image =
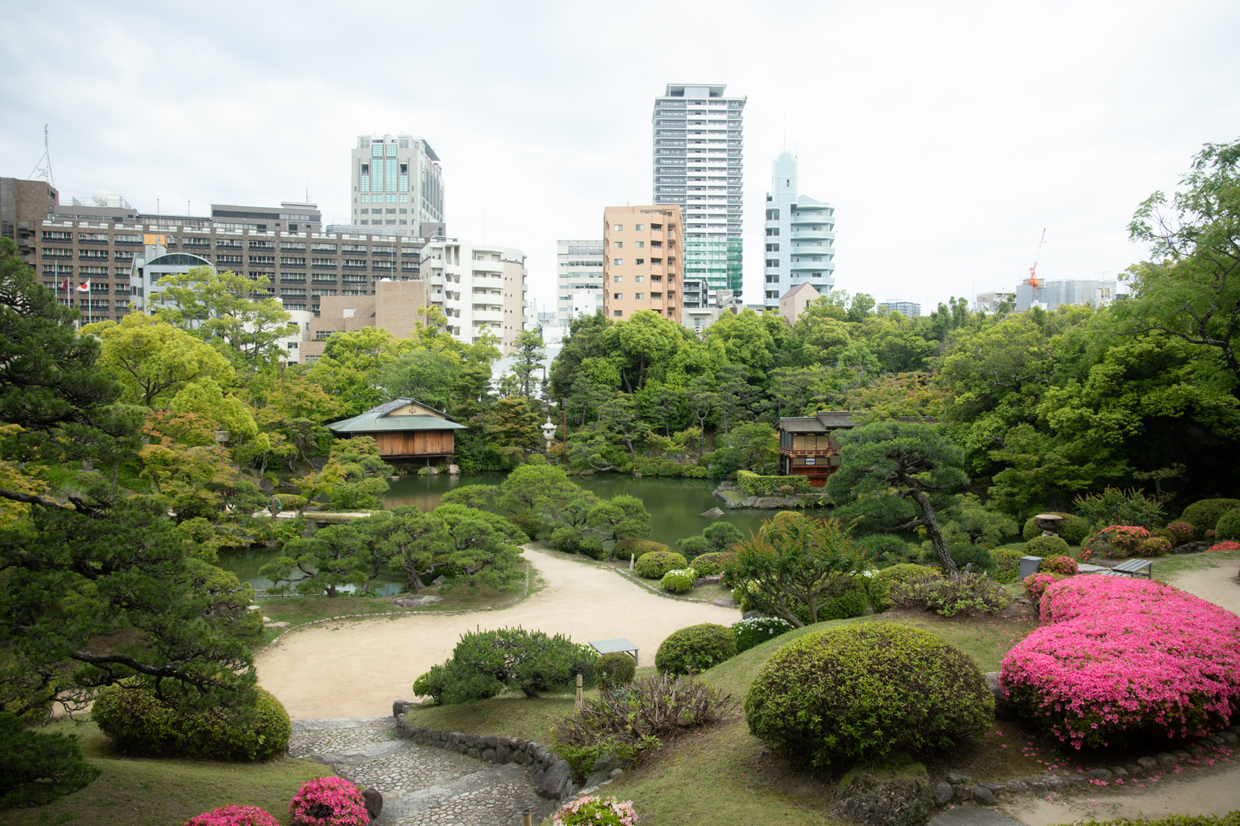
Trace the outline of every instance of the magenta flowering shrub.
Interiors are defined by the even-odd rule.
[[[1031,575],[1023,580],[1023,588],[1028,599],[1034,603],[1038,603],[1049,586],[1064,579],[1064,574],[1040,571]]]
[[[1040,562],[1040,571],[1050,573],[1055,573],[1062,574],[1066,576],[1075,575],[1078,571],[1078,563],[1071,556],[1050,556]]]
[[[183,826],[279,826],[277,819],[262,808],[254,806],[243,806],[230,804],[196,816],[187,821]]]
[[[1087,561],[1095,553],[1108,558],[1125,558],[1139,554],[1143,549],[1143,542],[1150,538],[1150,532],[1143,527],[1133,526],[1114,525],[1102,528],[1086,539],[1082,546],[1081,560]]]
[[[1230,551],[1235,551],[1240,550],[1240,542],[1228,540],[1217,543],[1207,548],[1205,552]]]
[[[584,796],[568,803],[557,812],[552,821],[553,826],[633,826],[639,822],[631,801],[620,801],[614,798],[603,798],[591,796]]]
[[[1196,530],[1193,525],[1185,521],[1176,521],[1166,525],[1166,530],[1170,533],[1173,543],[1177,545],[1185,543],[1191,540]]]
[[[365,826],[370,822],[360,790],[352,782],[337,776],[328,776],[309,780],[301,786],[289,805],[289,813],[294,826]]]
[[[1010,704],[1023,718],[1075,748],[1115,745],[1157,734],[1168,737],[1203,735],[1227,726],[1229,718],[1240,711],[1240,617],[1196,597],[1160,583],[1134,578],[1078,576],[1048,586],[1041,601],[1041,626],[1010,651],[1001,665],[1001,678]]]

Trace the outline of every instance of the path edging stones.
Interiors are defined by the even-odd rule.
[[[505,736],[468,734],[460,732],[438,730],[410,724],[403,716],[402,701],[393,704],[396,713],[395,736],[400,739],[410,740],[418,745],[452,751],[495,764],[517,763],[532,771],[532,781],[538,796],[549,799],[562,800],[575,792],[570,765],[555,752],[534,742]]]

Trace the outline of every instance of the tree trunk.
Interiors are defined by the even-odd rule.
[[[922,523],[926,530],[940,564],[949,575],[953,577],[957,576],[959,571],[948,551],[928,496],[919,489],[913,487],[909,489],[908,494],[917,504],[922,514]]]

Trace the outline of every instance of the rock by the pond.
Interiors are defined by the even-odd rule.
[[[448,474],[452,476],[459,476],[461,472],[459,465],[453,464],[448,465]]]
[[[714,507],[709,510],[699,514],[704,517],[716,517],[724,515],[724,512],[718,507]]]
[[[392,603],[397,607],[408,608],[435,604],[443,601],[442,597],[431,595],[408,595],[395,598]]]
[[[367,813],[371,822],[377,820],[383,808],[383,797],[380,791],[374,788],[367,788],[362,791],[362,795]]]

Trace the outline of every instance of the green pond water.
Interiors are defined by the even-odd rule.
[[[651,533],[648,538],[674,547],[676,540],[696,535],[714,521],[729,521],[746,535],[759,529],[762,519],[773,517],[775,511],[745,510],[725,511],[723,516],[711,518],[699,514],[722,504],[711,494],[718,481],[702,479],[641,478],[619,475],[573,476],[574,482],[604,499],[625,493],[640,498],[651,515]],[[502,472],[454,477],[408,477],[392,484],[385,501],[385,509],[410,504],[424,511],[430,511],[439,505],[443,493],[456,487],[474,484],[500,485],[506,477]],[[235,573],[261,590],[272,583],[259,575],[258,570],[276,558],[277,552],[262,547],[241,552],[220,553],[220,566]],[[380,576],[378,583],[382,593],[396,593],[403,589],[401,575]]]

